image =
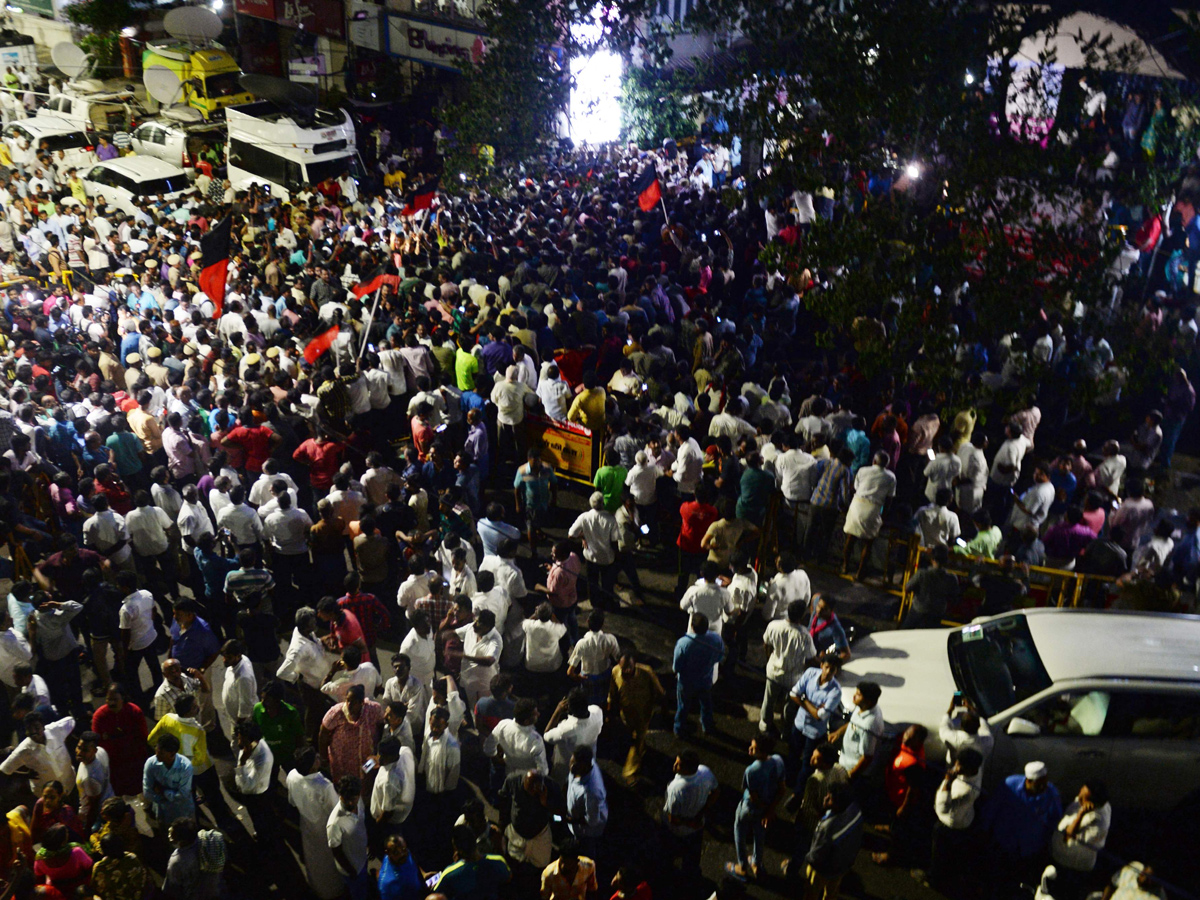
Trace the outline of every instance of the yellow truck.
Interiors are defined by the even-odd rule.
[[[254,100],[253,95],[243,89],[238,80],[241,74],[238,64],[227,51],[217,48],[198,48],[185,42],[169,41],[149,42],[143,54],[143,71],[157,65],[168,69],[178,77],[180,85],[180,96],[173,102],[195,108],[206,120],[221,117],[225,107],[250,103]]]

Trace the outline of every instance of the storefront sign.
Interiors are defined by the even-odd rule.
[[[527,415],[525,420],[527,440],[530,446],[540,445],[543,450],[543,459],[553,467],[560,477],[590,485],[594,482],[594,459],[593,436],[591,431],[571,423],[554,421],[540,416]]]
[[[375,51],[383,51],[382,29],[382,23],[384,12],[382,7],[367,0],[351,0],[347,5],[348,20],[348,42],[358,47]]]
[[[238,13],[257,18],[274,21],[275,17],[275,0],[236,0],[236,9]]]
[[[481,33],[447,26],[405,16],[388,16],[388,53],[441,68],[456,69],[460,61],[479,63],[486,51],[485,38]]]
[[[327,74],[327,66],[324,54],[319,54],[315,56],[289,60],[288,65],[289,80],[296,83],[303,83],[318,84],[321,76]],[[336,136],[336,132],[331,132],[331,137]]]
[[[341,40],[345,38],[344,8],[341,0],[276,0],[276,20],[280,25],[293,28],[302,28],[310,34]]]

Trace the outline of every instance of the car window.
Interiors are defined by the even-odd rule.
[[[1045,699],[1035,707],[1025,711],[1021,716],[1036,724],[1041,734],[1051,735],[1098,736],[1103,733],[1111,701],[1111,695],[1105,691],[1084,691],[1064,692]]]
[[[109,177],[109,171],[106,167],[98,166],[90,170],[90,172],[85,176],[87,180],[97,184],[105,185],[109,184],[108,175]]]
[[[948,641],[949,662],[957,685],[969,697],[984,716],[996,715],[1017,703],[1037,695],[1051,686],[1051,680],[1040,658],[1024,615],[1015,613],[986,623],[970,625],[951,632]]]
[[[1104,733],[1111,736],[1170,741],[1175,740],[1200,740],[1200,693],[1143,691],[1133,690],[1115,692]]]

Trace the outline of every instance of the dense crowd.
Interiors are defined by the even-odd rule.
[[[1101,780],[1061,798],[1044,763],[1032,763],[981,797],[991,741],[985,718],[956,697],[942,724],[947,760],[926,760],[921,726],[885,740],[886,689],[868,680],[843,693],[837,673],[852,651],[833,595],[814,596],[803,563],[880,579],[895,536],[917,541],[930,564],[913,573],[904,628],[1025,606],[1044,566],[1104,576],[1084,602],[1164,609],[1191,607],[1200,565],[1200,513],[1181,524],[1155,511],[1153,477],[1168,466],[1196,396],[1182,368],[1166,395],[1134,410],[1135,426],[1089,447],[1063,415],[1046,425],[1037,402],[1005,408],[1016,381],[1053,380],[1066,360],[1096,382],[1113,413],[1127,414],[1108,345],[1051,311],[1026,332],[997,339],[970,330],[970,291],[960,295],[962,373],[993,391],[986,409],[942,410],[936,385],[863,379],[851,344],[818,349],[802,294],[820,283],[765,268],[760,246],[803,242],[814,221],[860,207],[854,181],[814,196],[800,190],[729,210],[714,189],[741,176],[739,158],[721,146],[552,154],[546,175],[516,179],[500,192],[465,191],[406,216],[404,189],[438,169],[432,139],[397,150],[376,134],[374,189],[345,177],[281,201],[201,175],[198,194],[121,213],[84,196],[51,154],[16,162],[1,184],[0,250],[7,254],[0,429],[0,531],[12,580],[0,642],[3,727],[17,742],[0,767],[16,800],[0,833],[0,872],[13,896],[140,898],[160,883],[166,897],[206,900],[245,891],[223,870],[236,855],[260,870],[292,819],[298,823],[308,888],[318,897],[581,898],[595,892],[610,822],[597,746],[622,748],[624,781],[638,785],[651,722],[667,691],[635,647],[606,631],[606,611],[661,619],[669,610],[646,598],[640,571],[677,566],[673,597],[689,621],[671,659],[679,751],[664,796],[658,855],[611,866],[615,897],[699,896],[702,843],[720,791],[688,716],[714,735],[713,684],[760,677],[745,665],[751,646],[768,654],[760,717],[733,820],[736,854],[715,896],[734,897],[766,872],[763,843],[782,812],[795,816],[787,874],[811,898],[835,899],[870,818],[891,841],[875,861],[921,869],[948,896],[997,896],[1053,859],[1060,874],[1048,896],[1072,900],[1115,873],[1097,862],[1113,815]],[[573,488],[531,432],[549,420],[589,431],[597,461],[582,513],[565,498]],[[231,216],[233,251],[223,298],[199,291],[202,235]],[[1119,869],[1106,894],[1124,900],[1158,895],[1149,865]],[[655,166],[664,201],[642,211],[634,185]],[[862,328],[887,338],[895,320],[884,310]],[[1145,328],[1176,328],[1152,300]],[[950,567],[979,566],[973,591]],[[677,858],[683,880],[663,880]]]

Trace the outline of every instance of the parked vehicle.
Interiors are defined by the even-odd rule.
[[[189,123],[173,121],[167,117],[141,123],[131,134],[131,148],[139,155],[155,157],[185,168],[192,168],[206,148],[225,141],[224,129],[217,123]]]
[[[15,121],[4,127],[2,136],[11,153],[17,149],[19,141],[22,137],[35,152],[44,144],[52,152],[62,151],[67,166],[83,169],[96,162],[93,142],[95,138],[73,123],[51,116],[37,116]]]
[[[927,757],[940,765],[945,752],[937,730],[954,691],[960,691],[988,722],[996,743],[985,773],[990,784],[1021,770],[1028,761],[1043,760],[1064,798],[1073,796],[1087,776],[1106,779],[1114,805],[1147,810],[1171,810],[1200,793],[1200,617],[1165,614],[1045,609],[1032,609],[981,619],[961,628],[877,632],[854,643],[854,658],[842,669],[843,699],[848,704],[852,686],[860,680],[875,680],[884,688],[880,706],[893,733],[915,722],[928,727]]]
[[[198,110],[205,120],[218,118],[227,107],[250,102],[255,98],[240,86],[238,81],[241,71],[233,57],[225,50],[213,47],[201,48],[176,41],[149,42],[143,54],[143,69],[160,66],[173,72],[178,77],[181,93],[177,101]]]
[[[108,91],[90,89],[99,86],[99,82],[83,81],[66,85],[60,94],[50,99],[37,113],[38,118],[45,116],[66,120],[80,130],[110,133],[129,129],[144,112],[132,90]]]
[[[136,211],[135,201],[144,198],[161,196],[165,199],[175,199],[193,190],[186,172],[181,168],[166,161],[152,157],[126,156],[98,163],[81,176],[87,197],[103,197],[110,206],[132,215]]]
[[[358,167],[353,125],[346,111],[315,110],[311,114],[311,124],[300,124],[294,114],[269,101],[259,101],[226,110],[228,134],[228,178],[234,190],[246,190],[255,186],[268,186],[272,195],[288,200],[291,193],[331,178],[337,178]]]

